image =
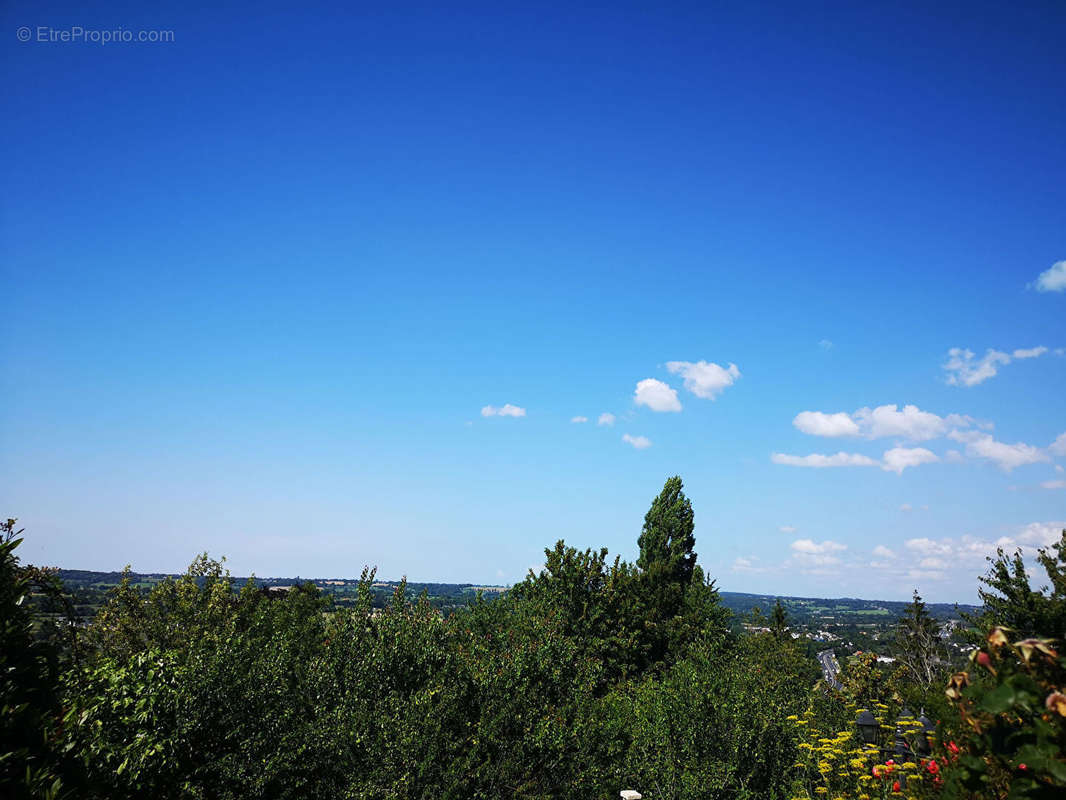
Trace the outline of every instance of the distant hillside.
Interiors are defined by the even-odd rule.
[[[793,622],[800,625],[876,623],[891,622],[900,616],[908,603],[899,601],[868,600],[853,598],[807,598],[780,596]],[[407,582],[406,592],[409,597],[416,597],[425,591],[434,607],[448,609],[466,605],[479,591],[489,598],[506,592],[507,587],[466,583],[431,583]],[[82,602],[92,605],[101,602],[106,592],[121,580],[122,572],[103,572],[61,569],[58,575],[73,593],[82,597]],[[298,576],[290,577],[254,578],[259,586],[281,586],[308,581],[312,582],[342,605],[353,602],[359,582],[358,578],[308,578]],[[720,592],[723,603],[739,616],[748,616],[756,606],[767,614],[779,596],[731,592]],[[942,620],[958,618],[960,611],[971,613],[980,610],[977,606],[961,604],[928,603],[927,608],[934,617]],[[379,607],[387,602],[401,582],[381,580],[373,583],[374,604]],[[143,587],[148,587],[166,578],[179,576],[157,573],[131,573],[131,581]],[[240,585],[247,581],[247,577],[235,577],[234,581]]]
[[[804,624],[819,622],[831,623],[882,622],[898,618],[909,603],[900,601],[868,600],[853,598],[802,598],[781,596],[780,599],[794,622]],[[766,613],[772,608],[779,596],[729,592],[722,591],[721,596],[724,604],[738,615],[747,616],[756,606]],[[939,620],[958,619],[961,612],[976,613],[981,607],[966,604],[926,603],[926,609]]]

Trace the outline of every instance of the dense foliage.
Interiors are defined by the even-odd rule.
[[[498,600],[480,600],[445,619],[424,600],[411,603],[400,586],[386,609],[373,607],[373,572],[363,574],[357,602],[338,609],[311,584],[273,592],[250,583],[237,587],[221,564],[201,555],[179,579],[164,579],[147,591],[125,578],[82,636],[85,657],[77,663],[46,665],[24,624],[22,652],[36,659],[27,673],[48,693],[32,696],[33,720],[16,717],[5,708],[5,722],[38,748],[6,740],[4,761],[21,769],[28,761],[54,777],[48,788],[60,797],[610,797],[627,785],[643,787],[652,797],[783,798],[795,758],[793,734],[784,716],[804,708],[818,670],[788,636],[731,634],[729,613],[695,561],[692,511],[679,479],[670,479],[646,517],[637,565],[607,559],[606,551],[576,550],[561,543],[546,551],[545,567]],[[21,780],[27,795],[43,795],[42,782],[4,772],[5,786]]]
[[[780,602],[739,636],[713,585],[696,562],[693,511],[675,477],[653,501],[638,541],[640,556],[635,564],[560,543],[545,552],[545,566],[500,598],[478,600],[446,617],[424,597],[412,602],[402,583],[384,609],[375,598],[375,573],[364,570],[354,601],[340,607],[310,583],[274,589],[232,580],[222,563],[200,555],[184,575],[140,588],[127,574],[77,642],[68,628],[47,623],[71,617],[27,597],[61,599],[54,573],[19,564],[14,520],[5,524],[0,545],[0,703],[0,795],[18,797],[139,798],[577,798],[617,796],[619,788],[638,787],[648,798],[687,798],[1054,797],[1066,790],[1064,660],[1042,626],[1060,624],[1065,600],[1066,539],[1040,557],[1053,587],[1023,592],[1024,564],[1001,553],[985,579],[988,629],[968,666],[948,663],[936,627],[918,595],[898,623],[895,642],[906,657],[885,668],[871,652],[856,655],[846,664],[839,693],[818,680],[821,669],[789,631],[789,613]],[[857,733],[856,716],[871,711],[875,738],[865,744]],[[936,719],[915,719],[908,704]]]

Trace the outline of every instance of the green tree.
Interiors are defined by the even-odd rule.
[[[897,625],[895,639],[897,658],[905,666],[912,681],[923,689],[928,689],[939,676],[944,657],[944,652],[939,635],[939,625],[929,613],[917,590],[914,590],[912,603],[907,606],[902,617]]]
[[[1008,555],[1001,547],[995,556],[988,559],[990,564],[988,572],[978,580],[984,585],[977,590],[986,610],[981,614],[967,619],[982,631],[996,625],[1005,627],[1020,635],[1031,636],[1039,635],[1066,637],[1066,529],[1057,543],[1038,550],[1037,561],[1047,574],[1050,584],[1034,591],[1020,548]]]
[[[58,630],[43,619],[30,599],[34,593],[56,600],[62,597],[62,587],[51,570],[21,564],[16,552],[23,540],[23,529],[15,530],[16,520],[8,519],[0,525],[0,797],[58,797],[63,791],[63,781],[55,771],[51,745],[62,713],[59,689],[60,676],[69,647],[65,647]]]
[[[678,475],[667,480],[661,492],[654,500],[645,517],[644,524],[638,543],[640,553],[637,562],[637,567],[655,579],[686,587],[691,580],[698,555],[693,550],[695,543],[694,532],[694,514],[690,502],[683,492],[683,483]]]
[[[770,627],[771,632],[776,638],[781,639],[785,638],[787,634],[788,622],[789,622],[787,611],[779,598],[777,598],[771,614]]]

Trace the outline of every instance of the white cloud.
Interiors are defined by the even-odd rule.
[[[1066,260],[1054,263],[1050,268],[1039,275],[1035,282],[1035,287],[1038,291],[1045,292],[1058,292],[1066,290]]]
[[[784,525],[779,527],[779,531],[786,534],[792,534],[797,530],[796,527],[789,525]]]
[[[623,441],[631,445],[637,450],[645,449],[651,446],[652,442],[645,436],[632,436],[627,433],[622,436]]]
[[[666,364],[668,371],[673,374],[682,375],[685,389],[698,397],[706,399],[714,399],[742,376],[735,364],[731,363],[725,369],[716,363],[701,361],[697,362],[671,361]]]
[[[638,382],[634,395],[634,400],[637,405],[643,405],[657,412],[680,412],[682,408],[677,396],[677,392],[667,384],[654,378],[648,378]]]
[[[905,448],[897,447],[886,451],[883,455],[882,469],[902,474],[903,470],[909,467],[914,467],[922,464],[938,462],[939,458],[926,448]]]
[[[819,346],[822,350],[827,351],[833,348],[834,344],[831,340],[823,339],[819,341]]]
[[[944,578],[946,574],[942,571],[934,570],[910,569],[906,573],[908,578],[914,581],[927,580],[940,580]]]
[[[805,456],[799,456],[777,453],[771,454],[771,461],[776,464],[793,466],[817,468],[856,466],[878,466],[877,462],[866,456],[859,454],[849,454],[842,451],[832,455],[812,454]]]
[[[481,417],[487,417],[497,416],[506,417],[526,417],[526,409],[508,403],[499,408],[489,405],[484,406],[481,410]]]
[[[896,557],[895,553],[891,550],[883,545],[877,545],[873,550],[873,555],[876,557],[886,559],[895,559]]]
[[[907,549],[912,550],[922,555],[928,556],[935,555],[947,555],[952,551],[952,547],[949,543],[935,541],[926,537],[907,539],[904,544]]]
[[[829,540],[817,543],[810,539],[798,539],[791,544],[792,556],[802,569],[831,567],[840,564],[841,559],[834,554],[848,549],[846,545]]]
[[[613,426],[616,420],[615,415],[605,412],[598,416],[597,425],[602,426]]]
[[[1013,360],[1018,360],[1036,358],[1050,352],[1048,347],[1042,345],[1029,348],[1014,349],[1011,354],[989,348],[983,357],[975,360],[975,355],[971,350],[960,348],[953,348],[948,351],[948,360],[941,366],[947,374],[946,381],[949,385],[974,386],[996,375],[1000,366],[1008,364]]]
[[[869,439],[893,437],[917,441],[924,441],[945,435],[951,427],[965,428],[973,424],[974,420],[966,415],[952,414],[942,417],[909,404],[900,409],[896,404],[886,404],[874,408],[864,407],[849,415],[845,412],[826,413],[818,411],[802,411],[794,418],[793,425],[802,432],[823,437],[863,436]]]
[[[1066,431],[1065,433],[1060,434],[1048,448],[1050,453],[1057,456],[1066,456]]]
[[[1065,471],[1066,471],[1061,465],[1055,465],[1055,471],[1061,473]]]
[[[806,434],[827,437],[858,436],[859,432],[859,427],[847,413],[841,412],[831,414],[815,411],[803,411],[796,415],[793,421],[794,427]]]
[[[951,431],[949,437],[966,445],[966,454],[971,457],[986,459],[995,463],[1003,470],[1008,472],[1019,466],[1027,464],[1050,461],[1049,456],[1045,451],[1037,447],[1020,442],[1013,444],[1009,444],[997,441],[989,434],[972,431]]]
[[[944,461],[948,463],[961,463],[965,462],[965,458],[961,452],[954,449],[946,451]]]
[[[1049,489],[1066,489],[1066,480],[1048,480],[1050,481],[1045,481],[1040,484],[1042,488]]]
[[[734,561],[731,567],[731,571],[741,573],[751,573],[766,572],[768,568],[759,566],[755,564],[759,559],[753,555],[752,557],[737,557]]]
[[[848,546],[831,540],[826,540],[818,544],[809,538],[796,540],[791,544],[791,548],[795,553],[814,554],[823,554],[846,550]]]
[[[856,412],[854,416],[861,426],[867,438],[900,437],[915,441],[923,441],[941,436],[947,431],[948,421],[935,414],[923,411],[914,405],[905,405],[902,410],[897,410],[896,404],[880,406],[874,409],[864,408]],[[957,415],[950,415],[952,419],[960,420],[965,419]]]
[[[1018,533],[1018,541],[1036,548],[1046,548],[1059,541],[1063,531],[1066,527],[1066,522],[1060,521],[1052,522],[1035,522],[1027,525]]]
[[[1045,346],[1039,346],[1027,349],[1017,349],[1013,351],[1012,356],[1015,359],[1026,359],[1038,357],[1048,352],[1049,349]]]
[[[974,353],[968,349],[952,348],[948,351],[948,359],[942,366],[947,373],[947,383],[951,385],[974,386],[996,375],[998,370],[998,365],[1009,363],[1011,359],[1006,353],[991,349],[987,350],[985,356],[974,362]]]
[[[570,419],[571,423],[584,423],[588,422],[588,418],[584,416],[575,416]]]
[[[913,507],[908,503],[903,503],[899,508],[900,511],[905,512],[909,512],[913,511]]]

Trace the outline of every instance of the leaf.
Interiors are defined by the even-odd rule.
[[[1016,701],[1016,696],[1014,688],[1008,684],[1003,684],[985,695],[979,704],[982,709],[995,714],[1001,713],[1013,707]]]

